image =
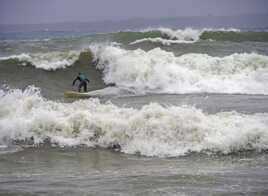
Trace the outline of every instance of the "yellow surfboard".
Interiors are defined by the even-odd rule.
[[[72,98],[86,98],[97,97],[89,93],[88,92],[84,93],[73,91],[66,91],[65,93],[64,91],[64,95],[67,97]]]

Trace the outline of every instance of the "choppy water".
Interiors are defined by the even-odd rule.
[[[1,32],[0,53],[0,176],[0,194],[5,195],[237,195],[267,195],[267,176],[268,122],[268,35],[266,30],[253,29],[215,28],[181,28],[174,26],[154,28],[150,25],[139,29],[136,25],[123,31],[124,23],[116,30],[107,28],[101,33],[82,29],[78,31],[68,30],[62,25],[62,32],[46,29],[42,31],[35,31],[33,26],[20,35],[18,29],[5,29]],[[78,72],[82,72],[90,79],[89,90],[99,98],[77,100],[64,97],[62,92],[78,88],[72,86],[72,81]]]
[[[0,170],[1,174],[0,185],[0,194],[3,195],[184,195],[267,195],[267,158],[267,154],[243,153],[225,156],[205,156],[196,154],[190,156],[173,159],[166,159],[132,156],[108,150],[98,149],[88,149],[82,148],[72,149],[46,148],[28,148],[20,152],[1,155]]]

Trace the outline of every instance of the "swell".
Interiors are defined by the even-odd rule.
[[[31,47],[46,45],[49,45],[49,47],[56,48],[60,45],[67,43],[66,47],[69,47],[71,45],[82,45],[89,42],[116,42],[126,44],[134,44],[142,42],[157,42],[165,45],[185,43],[193,43],[199,41],[205,40],[226,41],[238,42],[249,41],[264,42],[268,42],[268,31],[242,31],[238,29],[205,29],[207,28],[199,29],[188,28],[182,29],[158,28],[152,29],[148,28],[143,30],[135,31],[123,31],[111,33],[95,34],[82,35],[74,37],[67,37],[50,39],[38,40],[31,40],[12,43],[6,43],[0,44],[0,52],[6,52],[6,48],[10,47],[13,51],[20,47],[23,52],[24,45],[28,48],[27,42],[34,42]]]
[[[193,43],[199,41],[206,40],[223,41],[242,42],[247,41],[264,42],[268,42],[268,31],[242,31],[235,29],[194,29],[190,28],[174,30],[166,28],[159,28],[157,29],[149,29],[139,32],[121,32],[112,34],[112,38],[117,41],[130,44],[137,44],[143,42],[161,43],[163,45],[177,44],[186,43]]]
[[[142,32],[121,32],[113,34],[113,38],[118,41],[120,41],[135,44],[141,42],[147,41],[152,42],[159,42],[165,45],[176,43],[192,43],[196,41],[203,40],[227,41],[238,42],[249,41],[264,42],[268,42],[268,31],[242,31],[235,29],[203,29],[197,30],[199,29],[194,29],[190,28],[174,30],[166,28],[158,28],[160,29],[149,30],[145,30]]]
[[[137,32],[130,32],[132,31],[124,32],[120,32],[112,34],[112,38],[116,41],[130,44],[134,44],[146,41],[153,42],[159,42],[163,44],[164,45],[168,45],[174,43],[191,43],[199,40],[199,37],[202,32],[202,30],[198,30],[190,28],[174,30],[167,28],[160,28],[156,29],[147,29]]]
[[[249,41],[264,42],[268,42],[268,32],[264,31],[260,32],[252,31],[245,32],[237,31],[205,31],[201,34],[200,39],[204,40],[208,40],[210,39],[218,41],[231,41],[236,42]]]
[[[150,31],[138,32],[122,32],[114,33],[113,36],[114,39],[117,40],[124,42],[132,42],[139,39],[150,38],[157,38],[170,39],[170,37],[166,34],[165,34],[159,30],[148,30]]]

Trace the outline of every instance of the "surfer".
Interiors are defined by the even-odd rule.
[[[84,89],[84,92],[87,92],[87,83],[89,83],[89,81],[83,74],[79,72],[77,76],[74,80],[73,82],[73,86],[74,86],[76,81],[79,80],[80,82],[79,86],[78,87],[78,92],[82,91],[81,90],[82,85]]]

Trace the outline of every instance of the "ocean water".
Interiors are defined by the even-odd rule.
[[[196,22],[185,20],[181,25],[173,19],[165,20],[148,20],[94,23],[35,25],[2,25],[0,31],[0,195],[190,195],[268,195],[268,172],[268,33],[264,26],[229,24],[216,24],[196,25]],[[64,97],[64,91],[77,90],[77,86],[72,87],[72,82],[78,72],[84,73],[90,81],[88,88],[95,97],[88,99],[75,99]]]

